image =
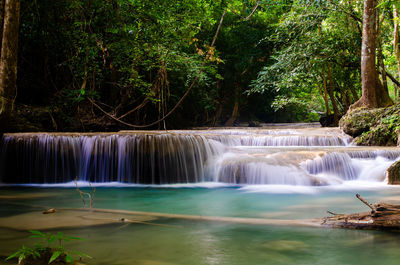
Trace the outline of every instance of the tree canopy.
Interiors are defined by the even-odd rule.
[[[235,125],[239,122],[279,122],[316,121],[322,116],[334,116],[334,123],[361,95],[361,44],[364,1],[300,0],[241,0],[223,1],[193,0],[189,1],[99,0],[87,0],[31,1],[21,0],[21,15],[19,31],[19,46],[16,108],[18,115],[49,121],[46,130],[112,130],[133,128],[155,123],[151,128],[181,128],[195,126]],[[398,1],[382,0],[377,7],[377,71],[384,88],[388,90],[393,100],[397,101],[400,60],[398,38]]]

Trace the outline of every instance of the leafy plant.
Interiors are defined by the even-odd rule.
[[[47,241],[47,245],[48,247],[57,239],[54,235],[50,233],[46,233],[46,234],[36,230],[30,230],[29,232],[33,234],[34,235],[29,236],[29,238],[41,238]]]
[[[47,244],[47,247],[43,247],[42,245],[38,244],[34,246],[34,248],[27,247],[23,245],[20,249],[5,259],[8,260],[18,257],[18,261],[19,265],[23,260],[30,258],[37,259],[43,258],[44,260],[46,257],[46,252],[49,252],[51,255],[47,263],[50,264],[60,257],[65,255],[65,262],[73,264],[74,262],[74,256],[84,257],[91,258],[90,256],[80,251],[68,250],[63,246],[63,242],[68,242],[72,240],[83,240],[82,238],[65,235],[61,232],[57,232],[56,234],[49,233],[45,233],[35,230],[28,231],[33,234],[28,238],[36,238],[44,240]],[[57,241],[58,245],[51,247],[52,244]]]
[[[30,256],[36,259],[41,257],[40,252],[42,249],[43,248],[39,246],[35,246],[34,248],[27,247],[23,245],[22,246],[22,247],[14,253],[9,256],[5,259],[6,261],[11,259],[14,258],[18,257],[18,264],[19,264],[26,258]]]

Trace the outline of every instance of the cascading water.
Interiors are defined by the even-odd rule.
[[[201,135],[178,135],[161,133],[157,134],[132,133],[115,135],[74,135],[52,134],[21,134],[5,135],[2,141],[0,171],[1,181],[8,183],[56,183],[72,181],[76,178],[83,181],[102,182],[110,182],[114,181],[132,183],[155,184],[199,182],[204,180],[204,171],[207,160],[222,152],[223,147],[220,143],[214,144]]]
[[[219,182],[233,184],[272,184],[314,186],[337,184],[354,180],[383,181],[385,169],[400,156],[400,151],[396,148],[387,148],[355,147],[350,144],[351,139],[336,128],[285,128],[228,129],[177,131],[124,131],[113,134],[83,134],[69,133],[7,134],[3,136],[0,149],[0,183],[60,183],[69,182],[75,179],[94,182],[114,182],[144,184],[194,183],[205,182]]]

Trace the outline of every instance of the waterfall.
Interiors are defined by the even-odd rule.
[[[351,157],[346,153],[340,153],[334,152],[332,153],[326,154],[322,156],[317,156],[315,159],[306,161],[305,164],[308,171],[311,174],[329,173],[335,175],[341,176],[345,180],[352,180],[356,179],[359,173],[358,168],[354,166]]]
[[[209,137],[226,145],[231,146],[345,146],[346,144],[345,140],[338,136],[305,136],[289,135],[285,136],[271,135],[266,136],[211,136]]]
[[[100,182],[110,182],[114,181],[121,182],[151,184],[180,183],[197,182],[204,181],[204,171],[207,160],[222,152],[223,148],[220,144],[213,143],[201,136],[197,135],[145,134],[99,135],[68,135],[38,134],[34,135],[22,134],[5,135],[2,140],[0,171],[0,178],[3,183],[56,183],[72,181],[76,178],[83,181]]]
[[[0,183],[63,183],[77,180],[103,183],[112,182],[144,184],[159,184],[217,182],[244,185],[249,184],[315,186],[336,184],[356,180],[383,181],[385,171],[393,161],[400,157],[400,151],[396,148],[355,147],[351,145],[351,138],[345,135],[338,128],[281,128],[277,127],[272,128],[240,129],[223,129],[160,131],[123,131],[116,133],[27,133],[5,134],[0,142]]]

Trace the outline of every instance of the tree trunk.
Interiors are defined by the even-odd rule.
[[[384,89],[379,79],[375,64],[376,56],[376,8],[377,0],[365,0],[364,3],[363,28],[362,42],[361,63],[362,91],[362,97],[357,102],[352,105],[350,109],[361,107],[373,108],[380,107],[385,107],[393,104],[388,94]]]
[[[330,99],[332,103],[332,107],[334,112],[334,126],[336,126],[338,125],[339,117],[339,111],[334,95],[334,83],[331,71],[331,68],[329,63],[327,63],[328,75],[329,81],[328,92]],[[326,88],[326,80],[324,77],[324,85]]]
[[[328,98],[326,90],[326,88],[324,85],[324,91],[322,88],[316,76],[312,75],[310,68],[308,68],[308,71],[311,76],[313,76],[314,79],[318,89],[324,101],[326,110],[326,116],[328,117],[330,115],[330,111]],[[322,75],[321,73],[320,75]]]
[[[324,101],[326,110],[326,116],[329,116],[330,115],[330,111],[328,98],[326,92],[326,87],[324,87],[324,92],[323,89],[322,90],[321,86],[316,78],[315,77],[315,82]]]
[[[5,4],[5,0],[0,0],[0,29],[3,29],[4,19],[4,12]],[[0,30],[0,41],[1,39],[2,41],[3,32],[4,31]],[[1,53],[2,44],[1,46],[1,41],[0,42],[0,51]]]
[[[235,84],[235,90],[234,101],[234,105],[231,116],[228,120],[227,122],[226,120],[225,126],[233,126],[238,116],[239,110],[239,99],[240,95],[239,95],[241,90],[239,84]]]
[[[347,71],[345,72],[346,76],[346,81],[347,81],[349,85],[348,89],[350,90],[351,96],[352,97],[350,103],[351,101],[351,104],[357,101],[359,98],[357,94],[357,92],[352,82],[351,81],[351,72],[349,71]]]
[[[382,44],[381,46],[382,41],[381,32],[381,26],[383,22],[384,18],[384,14],[381,15],[381,18],[379,18],[379,14],[377,10],[376,22],[377,34],[377,49],[378,65],[380,69],[382,81],[383,86],[384,90],[388,91],[387,78],[384,62],[383,54],[382,49]]]
[[[400,78],[400,57],[399,34],[399,18],[398,11],[395,5],[393,5],[393,9],[394,27],[394,37],[393,42],[395,55],[397,60],[398,72]],[[399,100],[398,99],[398,96],[397,87],[395,84],[395,101]]]
[[[14,103],[17,93],[16,81],[17,75],[18,44],[19,21],[20,11],[20,0],[5,0],[4,11],[4,15],[2,37],[1,46],[0,69],[0,127],[4,128],[5,123],[8,117],[12,112]]]

